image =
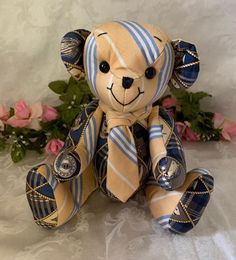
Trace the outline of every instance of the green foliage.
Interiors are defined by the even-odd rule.
[[[58,111],[59,117],[55,120],[48,122],[40,122],[41,130],[38,131],[26,128],[14,128],[9,125],[4,125],[4,130],[0,134],[0,151],[4,150],[7,144],[9,144],[11,148],[11,157],[14,163],[18,162],[24,158],[27,150],[33,150],[39,153],[42,153],[48,141],[52,139],[56,139],[65,140],[71,126],[74,120],[78,115],[81,111],[82,107],[93,99],[93,95],[91,93],[86,80],[82,79],[78,81],[71,77],[68,82],[60,80],[55,81],[51,82],[48,86],[52,91],[58,95],[60,100],[61,100],[61,104],[54,108]],[[11,107],[9,111],[9,115],[10,117],[14,115],[14,109]]]
[[[61,94],[65,92],[67,88],[67,86],[66,82],[61,80],[57,80],[57,81],[50,82],[48,86],[51,90],[57,94]]]
[[[83,105],[88,103],[93,100],[93,96],[89,88],[86,80],[82,79],[78,81],[76,81],[72,76],[66,84],[65,90],[64,91],[60,93],[59,99],[63,102],[62,104],[56,107],[57,110],[60,114],[60,119],[66,124],[67,124],[71,125],[78,114],[80,113],[81,109],[81,105]]]
[[[213,118],[214,114],[211,112],[205,112],[201,110],[200,101],[204,98],[212,96],[205,92],[195,92],[197,93],[176,90],[172,90],[171,93],[177,100],[179,104],[181,109],[176,114],[176,121],[187,121],[191,123],[191,130],[196,133],[200,135],[201,140],[206,141],[214,140],[215,141],[220,140],[221,129],[215,129],[213,123]]]
[[[73,122],[83,108],[85,104],[89,103],[94,98],[85,79],[81,79],[78,81],[71,77],[67,82],[65,81],[59,80],[51,82],[48,86],[53,92],[57,94],[61,104],[55,107],[59,115],[57,119],[49,122],[40,122],[41,128],[40,130],[34,130],[26,128],[14,128],[9,125],[5,124],[3,129],[0,133],[0,151],[4,150],[9,145],[11,149],[11,157],[14,163],[18,162],[24,158],[27,150],[33,150],[39,153],[42,153],[48,141],[52,139],[56,139],[65,140]],[[204,92],[198,92],[194,93],[190,92],[176,90],[172,90],[171,95],[177,99],[178,106],[180,106],[180,110],[176,108],[174,112],[176,121],[182,122],[186,121],[190,122],[192,131],[199,134],[202,141],[215,140],[220,140],[221,129],[215,129],[213,123],[213,113],[209,112],[205,112],[201,110],[200,101],[204,98],[212,96]],[[10,117],[14,115],[14,110],[11,106],[9,110],[9,115]],[[158,101],[159,106],[165,97]]]
[[[24,158],[25,156],[26,151],[26,147],[23,144],[23,143],[17,141],[15,142],[14,142],[11,148],[11,156],[12,160],[14,163],[18,162]]]

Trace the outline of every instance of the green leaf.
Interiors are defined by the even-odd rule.
[[[75,105],[73,104],[80,105],[81,103],[81,101],[83,97],[83,94],[79,86],[77,85],[69,85],[69,86],[66,93],[60,96],[60,98],[63,102],[72,106]]]
[[[50,82],[48,86],[51,90],[57,94],[61,94],[65,92],[66,91],[68,86],[66,82],[61,80],[57,80],[57,81]]]
[[[54,128],[51,133],[51,139],[55,139],[53,138],[58,139],[64,140],[65,138],[65,136],[61,130],[61,129]]]
[[[68,104],[61,104],[61,105],[54,107],[59,113],[65,111],[67,108],[68,110]]]
[[[12,117],[14,114],[14,108],[10,107],[9,116],[10,117]]]
[[[12,145],[11,150],[11,157],[14,163],[16,163],[22,160],[25,156],[26,150],[24,145],[20,142],[16,142]]]
[[[69,80],[68,85],[72,85],[77,84],[78,81],[71,76]]]
[[[193,102],[197,103],[198,102],[202,99],[206,97],[211,97],[211,95],[205,92],[201,91],[201,92],[192,93],[192,96]]]
[[[81,109],[79,108],[73,108],[75,109],[71,108],[73,109],[68,109],[62,112],[61,115],[61,119],[62,119],[64,123],[68,124],[72,124],[72,123],[76,117],[80,112]]]

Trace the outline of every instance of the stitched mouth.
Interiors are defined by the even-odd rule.
[[[109,89],[111,93],[114,98],[117,102],[123,106],[125,106],[129,105],[135,101],[141,94],[144,94],[144,91],[141,91],[139,87],[138,88],[138,93],[132,100],[127,103],[123,103],[118,100],[113,92],[112,87],[113,89],[113,82],[112,85],[109,87],[107,87],[108,91]]]

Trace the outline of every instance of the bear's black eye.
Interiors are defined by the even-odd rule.
[[[156,69],[154,67],[150,67],[145,70],[145,75],[147,79],[151,79],[155,77],[156,73]]]
[[[110,67],[108,63],[109,62],[103,61],[102,61],[99,66],[100,71],[104,73],[108,73],[110,69]]]

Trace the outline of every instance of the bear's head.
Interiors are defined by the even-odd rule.
[[[168,85],[178,88],[181,87],[188,88],[196,81],[199,70],[199,61],[196,49],[193,44],[180,40],[171,41],[167,35],[159,29],[150,24],[139,24],[135,22],[119,21],[115,21],[100,25],[91,32],[83,29],[76,30],[68,33],[63,37],[61,45],[61,57],[68,70],[73,77],[78,79],[85,74],[90,87],[95,96],[111,109],[121,112],[133,112],[152,104],[162,96]]]

